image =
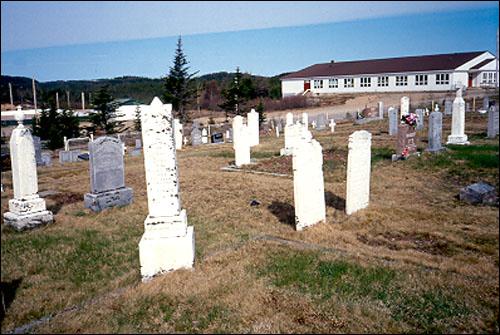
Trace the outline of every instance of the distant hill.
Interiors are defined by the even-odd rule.
[[[69,91],[71,103],[76,105],[80,104],[81,96],[81,92],[90,93],[105,85],[109,85],[109,91],[114,98],[132,98],[144,103],[149,103],[155,95],[160,97],[164,94],[163,80],[143,77],[129,76],[124,76],[111,79],[58,81],[40,82],[36,81],[37,89],[37,100],[43,99],[46,94],[51,97],[55,96],[55,92],[59,91],[59,98],[61,104],[66,101],[66,91]],[[0,100],[1,104],[10,103],[9,90],[8,84],[11,83],[13,90],[14,104],[25,103],[32,103],[32,78],[2,75],[0,81]],[[274,98],[278,98],[276,91],[280,91],[278,78],[286,74],[282,74],[272,77],[258,76],[247,74],[243,75],[249,77],[255,82],[264,96],[269,96],[269,92],[274,92]],[[234,77],[234,73],[222,72],[218,72],[200,76],[195,78],[200,88],[204,89],[208,83],[214,84],[219,88],[225,87]]]

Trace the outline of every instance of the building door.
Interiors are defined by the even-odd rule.
[[[473,78],[472,74],[469,74],[468,77],[468,87],[472,87],[473,85]]]
[[[304,83],[304,93],[305,91],[310,89],[310,80],[305,80]]]

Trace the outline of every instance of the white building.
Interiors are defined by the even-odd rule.
[[[289,74],[281,78],[282,96],[286,97],[310,92],[314,94],[351,93],[379,92],[440,91],[455,90],[458,86],[475,87],[498,87],[496,68],[498,61],[494,55],[487,51],[418,56],[357,61],[341,62],[335,62],[316,64],[301,70]]]

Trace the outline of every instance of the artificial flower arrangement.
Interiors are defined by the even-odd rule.
[[[410,113],[407,115],[403,115],[401,119],[401,122],[410,125],[408,126],[416,127],[418,116],[414,113]]]

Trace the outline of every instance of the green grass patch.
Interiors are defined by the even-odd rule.
[[[251,154],[252,158],[259,159],[269,158],[281,156],[279,151],[258,151],[256,152],[252,152]],[[234,157],[234,154],[233,155]]]
[[[376,148],[378,147],[372,147],[371,152],[371,160],[372,164],[386,160],[390,160],[392,159],[393,149],[388,147]]]

